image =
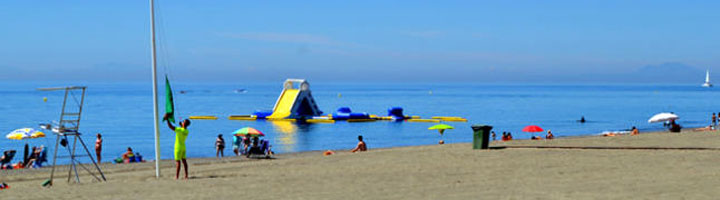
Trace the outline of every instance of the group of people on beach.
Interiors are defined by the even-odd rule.
[[[47,151],[43,145],[38,146],[33,146],[28,156],[26,151],[26,154],[24,158],[16,163],[12,163],[12,160],[15,156],[17,152],[16,150],[7,150],[3,152],[2,156],[0,156],[0,169],[6,170],[9,169],[35,168],[40,168],[43,164],[47,162]],[[27,152],[27,144],[25,147]]]
[[[512,133],[503,131],[501,139],[501,141],[509,141],[513,139]],[[550,130],[548,130],[546,135],[545,138],[546,139],[554,139],[554,136]],[[491,137],[493,141],[496,141],[496,133],[493,131],[491,131]],[[544,138],[537,136],[536,136],[532,136],[531,139],[534,140],[539,140]]]
[[[233,153],[237,156],[244,155],[248,156],[255,149],[260,149],[263,153],[267,153],[271,157],[274,153],[270,148],[268,140],[261,140],[256,136],[245,135],[245,137],[234,135],[232,137]],[[215,142],[216,156],[217,158],[224,157],[224,151],[226,144],[222,134],[218,134]]]

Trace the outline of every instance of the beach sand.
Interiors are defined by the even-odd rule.
[[[308,152],[277,155],[277,159],[207,158],[189,160],[191,180],[174,180],[174,162],[162,161],[163,178],[154,178],[153,163],[120,165],[102,164],[109,181],[101,183],[91,181],[91,176],[83,174],[81,184],[67,184],[67,169],[60,169],[53,188],[44,188],[39,185],[50,175],[48,169],[0,172],[1,179],[11,185],[12,189],[0,191],[0,199],[491,199],[716,199],[720,194],[720,151],[712,148],[720,148],[720,132],[684,132],[680,133],[651,133],[634,136],[561,138],[549,141],[518,140],[507,142],[492,142],[492,147],[545,146],[585,147],[688,147],[711,148],[703,150],[551,149],[525,148],[501,148],[490,150],[472,150],[469,143],[375,149],[361,153],[340,152],[331,156],[322,156],[322,152]]]

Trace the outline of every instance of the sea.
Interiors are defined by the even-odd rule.
[[[242,121],[228,120],[229,115],[246,115],[258,110],[271,110],[283,88],[282,82],[238,82],[228,83],[172,82],[178,118],[199,115],[217,116],[218,120],[193,120],[187,142],[187,154],[189,158],[215,157],[214,143],[219,134],[223,134],[226,143],[225,155],[231,155],[231,132],[244,127],[252,127],[262,131],[276,153],[352,149],[357,143],[357,135],[363,135],[370,149],[381,148],[437,144],[440,139],[448,143],[472,142],[472,125],[490,125],[496,133],[511,132],[516,139],[525,139],[545,133],[526,133],[521,131],[526,125],[536,125],[553,132],[556,137],[596,135],[606,131],[623,131],[635,126],[642,132],[662,130],[663,124],[651,124],[646,121],[657,112],[673,112],[681,117],[677,122],[685,127],[709,126],[712,112],[720,112],[720,91],[716,88],[703,88],[696,84],[679,85],[631,84],[502,84],[454,83],[310,82],[310,89],[320,109],[328,115],[340,107],[350,107],[353,111],[385,116],[389,107],[402,107],[405,114],[429,118],[435,116],[455,116],[467,118],[469,122],[442,122],[456,127],[442,135],[427,128],[437,123],[376,121],[351,123],[340,121],[335,123],[301,124],[284,121]],[[151,84],[147,82],[81,83],[46,82],[0,82],[0,133],[4,135],[18,128],[39,128],[39,124],[59,121],[64,91],[40,91],[36,88],[76,85],[87,86],[80,129],[83,140],[94,154],[95,135],[100,132],[104,139],[102,156],[104,163],[118,157],[130,146],[147,159],[154,159],[153,106]],[[44,131],[48,137],[23,140],[0,139],[0,151],[22,148],[24,144],[50,147],[51,153],[57,137],[49,131]],[[173,159],[174,133],[161,123],[160,143],[162,159]],[[160,110],[164,111],[164,85],[160,83]],[[70,98],[67,103],[70,108],[81,97],[77,94],[77,99]],[[59,159],[58,163],[68,163],[68,159]],[[586,123],[577,122],[582,116],[586,119]],[[58,154],[68,154],[65,149]]]

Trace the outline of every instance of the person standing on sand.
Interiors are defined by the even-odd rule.
[[[173,126],[171,122],[167,119],[167,124],[169,128],[175,132],[176,138],[175,136],[174,156],[176,163],[176,179],[179,179],[181,165],[180,165],[182,161],[184,168],[184,179],[188,179],[188,167],[186,159],[186,150],[185,141],[190,132],[186,129],[190,124],[190,120],[186,119],[179,123],[180,127]],[[169,114],[166,114],[163,119],[166,120],[169,116]]]
[[[100,133],[97,133],[97,138],[95,144],[95,149],[96,153],[97,163],[101,163],[101,159],[102,143],[103,142],[102,137]]]
[[[716,113],[713,113],[712,116],[712,128],[715,128],[717,124],[717,118]]]
[[[224,157],[224,154],[225,142],[222,136],[222,134],[219,134],[217,139],[216,140],[215,144],[216,148],[216,157]]]
[[[492,142],[493,141],[497,140],[496,139],[496,133],[493,131],[491,131]]]
[[[248,150],[249,146],[250,148],[251,138],[249,134],[247,136],[246,134],[243,140],[243,154],[247,154]]]
[[[239,150],[241,142],[242,142],[242,138],[240,136],[234,135],[231,137],[233,138],[232,143],[233,147],[233,151],[237,157],[238,156],[240,155],[240,150]]]
[[[367,151],[367,146],[365,142],[363,140],[363,136],[361,135],[359,135],[358,138],[359,141],[356,147],[350,151],[354,153],[360,151]]]

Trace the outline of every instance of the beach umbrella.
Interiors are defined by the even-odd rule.
[[[449,129],[453,129],[455,128],[449,125],[443,124],[438,124],[433,126],[432,126],[427,129],[430,130],[438,130],[438,132],[442,135],[444,132],[444,130]]]
[[[524,132],[543,132],[543,129],[541,127],[534,125],[530,125],[525,127],[521,130]]]
[[[236,136],[245,136],[247,135],[259,137],[257,136],[264,136],[264,134],[258,130],[250,127],[246,127],[237,130],[234,132],[232,133]]]
[[[20,128],[22,129],[17,129],[13,131],[6,135],[7,140],[8,139],[17,140],[29,139],[34,138],[45,137],[45,134],[42,132],[32,128]]]
[[[659,122],[670,121],[675,120],[679,118],[676,114],[670,113],[658,113],[650,118],[648,121],[648,123],[654,123]]]
[[[427,129],[430,130],[438,130],[441,136],[441,141],[440,139],[439,144],[444,144],[444,140],[442,140],[442,135],[443,137],[444,130],[449,129],[453,129],[455,128],[449,125],[443,124],[438,124],[433,126],[432,126]]]

